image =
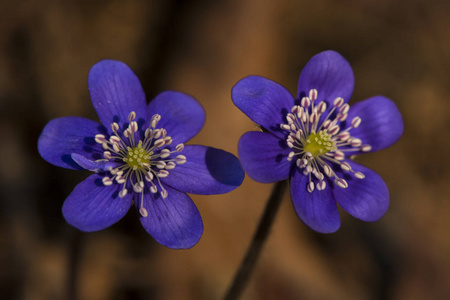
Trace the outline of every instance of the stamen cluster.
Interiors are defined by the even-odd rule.
[[[145,217],[149,214],[143,206],[143,198],[145,182],[149,182],[149,188],[150,192],[155,193],[159,191],[162,198],[166,198],[169,194],[161,183],[160,178],[164,178],[169,175],[169,171],[175,168],[177,164],[184,164],[186,161],[186,157],[180,154],[173,158],[169,158],[172,154],[181,152],[184,148],[184,144],[178,144],[173,151],[165,147],[171,145],[172,139],[164,128],[156,128],[157,124],[160,120],[161,116],[157,114],[153,115],[149,126],[145,131],[143,140],[137,137],[141,136],[138,124],[135,120],[136,115],[133,110],[128,117],[129,125],[121,134],[119,125],[115,122],[111,124],[111,129],[113,133],[108,139],[102,134],[95,135],[95,141],[103,146],[104,151],[103,154],[105,160],[119,163],[118,167],[108,169],[112,177],[106,175],[102,180],[103,184],[107,186],[111,185],[115,182],[122,185],[119,195],[120,199],[126,196],[130,188],[136,193],[141,194],[139,213]]]
[[[334,100],[333,105],[326,116],[322,118],[327,109],[327,103],[324,101],[316,101],[318,97],[318,91],[315,89],[311,89],[308,96],[302,98],[299,105],[295,105],[291,108],[291,112],[286,115],[287,124],[281,124],[280,127],[289,132],[286,141],[288,147],[292,149],[287,158],[290,161],[295,159],[297,167],[303,170],[303,174],[310,177],[307,189],[311,194],[317,187],[317,190],[324,190],[326,186],[325,176],[333,180],[336,185],[341,188],[347,188],[348,184],[346,180],[338,176],[331,166],[336,165],[344,171],[352,173],[357,178],[362,179],[365,177],[363,173],[354,171],[348,162],[344,161],[346,157],[345,153],[360,151],[366,152],[371,150],[371,146],[367,144],[362,144],[362,140],[351,136],[350,130],[358,127],[361,123],[361,117],[354,117],[348,127],[344,129],[341,128],[341,123],[347,119],[350,106],[344,102],[344,98],[338,97]],[[317,179],[314,184],[313,176]]]

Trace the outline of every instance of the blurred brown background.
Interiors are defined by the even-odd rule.
[[[65,170],[46,163],[37,153],[37,139],[44,125],[53,118],[71,115],[97,119],[87,91],[87,75],[91,65],[104,58],[120,59],[132,67],[141,80],[149,101],[162,90],[179,90],[195,96],[208,112],[205,128],[191,143],[202,143],[236,153],[239,136],[256,127],[231,102],[230,89],[240,78],[251,74],[264,75],[282,84],[295,94],[300,70],[314,54],[327,49],[336,50],[349,60],[354,69],[356,85],[352,103],[380,93],[394,100],[404,115],[405,135],[395,146],[381,152],[360,157],[359,161],[380,173],[391,189],[391,207],[379,223],[363,223],[342,213],[342,227],[337,233],[329,235],[316,234],[296,217],[288,195],[284,199],[272,231],[243,299],[450,299],[450,227],[449,142],[450,8],[444,1],[374,1],[293,1],[288,0],[176,1],[88,1],[1,0],[0,25],[0,182],[1,186],[0,233],[0,299],[70,299],[70,289],[77,289],[79,299],[221,299],[247,248],[271,187],[246,178],[241,188],[224,196],[192,196],[202,215],[205,228],[203,237],[194,248],[186,251],[171,250],[157,244],[141,227],[134,210],[109,229],[94,233],[80,233],[65,223],[60,210],[65,197],[88,173]],[[74,286],[68,280],[75,264],[78,279]]]

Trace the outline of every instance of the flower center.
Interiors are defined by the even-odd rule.
[[[304,151],[311,153],[312,157],[316,157],[322,154],[325,154],[331,151],[336,149],[336,143],[331,140],[331,135],[324,130],[322,130],[317,133],[313,133],[309,135],[310,136],[306,139],[306,143],[303,146]]]
[[[327,103],[324,101],[316,101],[318,96],[317,90],[311,89],[307,97],[302,98],[299,105],[294,105],[291,110],[286,116],[287,124],[281,124],[280,127],[289,133],[286,140],[288,147],[292,149],[287,158],[290,161],[295,159],[297,167],[303,170],[303,174],[309,177],[309,182],[307,188],[308,192],[313,192],[316,188],[323,191],[326,187],[325,175],[334,181],[335,185],[341,188],[347,188],[348,184],[345,179],[339,177],[336,171],[340,170],[352,173],[355,178],[362,179],[365,177],[363,173],[354,171],[346,160],[346,153],[350,154],[354,154],[358,152],[366,152],[371,150],[371,146],[366,144],[363,145],[361,140],[351,136],[350,131],[360,125],[361,121],[361,117],[354,117],[347,128],[343,128],[342,124],[347,118],[350,106],[344,103],[343,99],[339,97],[334,100],[333,106],[325,117],[321,118],[327,108]]]
[[[134,170],[139,170],[141,171],[145,169],[144,165],[148,165],[150,159],[153,152],[146,153],[148,152],[146,150],[142,148],[142,141],[139,141],[139,142],[138,146],[134,148],[128,147],[127,149],[128,153],[126,158],[123,158],[123,161],[127,163],[129,167],[130,168]]]
[[[169,176],[169,171],[173,169],[178,165],[186,163],[186,157],[183,155],[178,155],[174,157],[174,153],[181,152],[184,148],[184,144],[178,144],[173,151],[169,146],[172,142],[172,138],[167,135],[167,131],[163,128],[156,128],[157,123],[161,120],[161,116],[156,114],[152,117],[149,127],[143,132],[144,138],[136,143],[137,137],[142,136],[142,134],[137,123],[134,119],[137,118],[135,112],[131,112],[128,117],[129,125],[125,130],[121,131],[119,125],[115,122],[110,125],[113,133],[108,139],[102,134],[95,135],[95,141],[101,145],[105,151],[103,153],[104,159],[108,161],[116,162],[118,166],[109,170],[111,176],[105,176],[102,180],[104,185],[108,186],[114,183],[122,185],[119,196],[121,198],[125,197],[130,189],[140,196],[140,213],[143,217],[147,217],[148,213],[143,204],[143,196],[147,189],[152,193],[159,193],[163,199],[167,198],[168,193],[159,179]]]

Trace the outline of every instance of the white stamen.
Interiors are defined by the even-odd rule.
[[[164,178],[168,176],[169,174],[170,173],[166,170],[161,170],[155,175],[160,178]]]
[[[342,170],[346,171],[350,171],[351,169],[351,167],[349,163],[347,162],[343,162],[341,165]]]
[[[134,120],[136,117],[136,113],[133,111],[131,111],[128,117],[128,121],[130,122]]]
[[[169,149],[163,149],[162,151],[161,149],[160,156],[162,158],[168,158],[166,157],[170,156],[171,152]]]
[[[159,161],[156,165],[157,168],[160,169],[164,169],[166,167],[166,163],[163,161]]]
[[[95,135],[95,141],[99,144],[101,144],[107,141],[107,140],[103,134],[99,134]]]
[[[319,181],[316,185],[317,189],[321,191],[325,189],[326,185],[326,182],[322,180],[323,181]]]
[[[296,153],[292,151],[292,152],[289,153],[287,159],[289,161],[291,161],[293,158],[295,154]]]
[[[146,217],[148,216],[148,212],[142,205],[139,210],[139,213],[143,216],[141,217]]]
[[[349,104],[345,103],[347,104],[345,104],[341,107],[339,109],[339,113],[342,114],[347,114],[349,110]]]
[[[333,103],[335,108],[338,108],[344,104],[344,99],[340,97],[337,97],[334,101]]]
[[[165,145],[165,142],[163,138],[161,138],[157,140],[154,142],[155,147],[159,148]]]
[[[158,114],[154,114],[156,115],[153,115],[151,119],[150,126],[153,128],[155,128],[157,124],[161,118],[162,117]]]
[[[309,182],[308,186],[307,187],[308,192],[311,193],[314,191],[314,186],[315,188],[314,183],[315,182]]]
[[[362,173],[360,172],[356,172],[355,171],[354,176],[359,179],[364,179],[365,177],[366,176]]]
[[[129,126],[129,130],[133,133],[137,132],[138,128],[138,125],[136,121],[132,121]]]
[[[127,195],[128,191],[128,190],[124,188],[125,189],[122,189],[119,193],[119,197],[122,198],[123,198]]]
[[[351,124],[353,128],[357,128],[361,123],[361,119],[360,117],[356,117],[352,120]]]
[[[110,151],[104,151],[103,154],[104,158],[109,160],[109,158],[110,160],[112,155]]]
[[[113,132],[117,132],[118,131],[120,127],[119,127],[118,123],[115,122],[111,124],[111,128]]]
[[[182,164],[186,163],[186,157],[183,155],[178,155],[175,160],[177,164],[181,165]]]
[[[305,108],[309,107],[311,103],[310,99],[307,97],[303,97],[301,100],[301,106]]]
[[[177,152],[181,152],[184,148],[184,145],[185,144],[181,143],[176,146],[176,150]]]
[[[103,177],[102,180],[103,184],[106,186],[112,185],[113,181],[111,178],[107,177]]]
[[[372,149],[371,145],[365,144],[367,145],[362,145],[361,147],[361,151],[366,152],[368,152],[372,150]]]
[[[175,163],[171,161],[167,163],[165,169],[167,170],[171,170],[175,168],[176,167],[176,163]]]
[[[315,101],[317,99],[318,95],[318,91],[315,89],[311,89],[309,92],[309,99],[310,97],[311,101]]]
[[[339,187],[343,188],[347,188],[348,186],[348,184],[344,179],[340,178],[338,179],[336,179],[335,182]]]

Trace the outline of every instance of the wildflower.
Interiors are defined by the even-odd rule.
[[[375,221],[385,214],[389,204],[389,193],[383,179],[373,171],[353,161],[354,156],[363,153],[376,151],[388,147],[399,139],[403,132],[403,122],[399,111],[392,101],[382,96],[376,96],[350,106],[347,102],[353,93],[354,81],[353,72],[348,62],[339,54],[333,51],[325,51],[314,56],[307,64],[300,75],[297,95],[295,99],[284,87],[268,79],[258,76],[249,76],[239,81],[232,89],[232,97],[234,104],[252,120],[263,128],[263,132],[247,132],[240,139],[238,149],[239,155],[244,169],[251,178],[262,183],[270,183],[290,179],[290,193],[294,208],[300,219],[311,228],[319,232],[328,233],[335,231],[341,226],[337,203],[351,215],[363,221]]]
[[[39,152],[44,159],[57,166],[77,170],[83,169],[95,172],[77,186],[64,202],[62,212],[68,223],[81,230],[87,232],[101,230],[115,223],[125,215],[133,202],[137,209],[142,226],[157,242],[170,248],[190,248],[198,242],[203,231],[203,224],[198,209],[186,193],[201,194],[205,195],[226,193],[238,187],[245,176],[239,161],[234,155],[219,149],[198,145],[183,145],[199,132],[205,121],[205,111],[195,99],[183,93],[172,91],[162,92],[147,106],[143,90],[138,79],[128,66],[118,61],[102,60],[91,68],[88,80],[90,94],[101,123],[78,117],[65,117],[52,120],[44,128],[38,143]]]

